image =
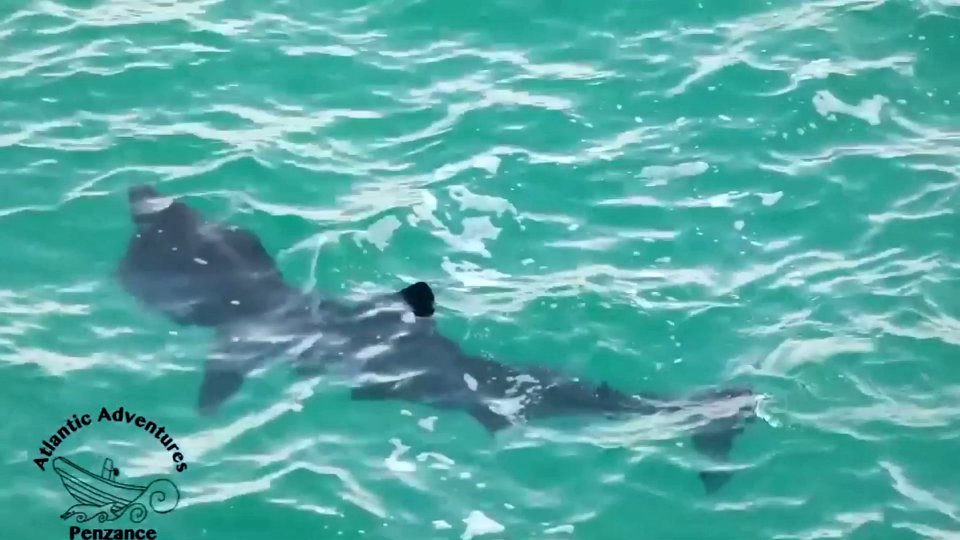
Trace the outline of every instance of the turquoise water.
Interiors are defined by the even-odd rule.
[[[473,5],[435,0],[374,1],[90,0],[16,2],[0,6],[0,360],[5,420],[0,428],[0,519],[3,539],[68,538],[69,523],[57,517],[73,503],[53,471],[37,469],[38,447],[72,416],[124,408],[165,426],[182,449],[188,469],[177,473],[170,453],[139,427],[95,421],[67,438],[55,453],[97,473],[105,456],[114,459],[121,481],[137,484],[168,477],[182,493],[176,510],[143,521],[164,539],[360,538],[409,539],[954,539],[960,537],[960,374],[955,361],[960,332],[957,190],[960,185],[960,6],[953,0],[489,2]],[[516,427],[491,438],[469,416],[396,402],[357,403],[323,379],[299,380],[281,363],[246,383],[241,394],[215,417],[200,417],[193,408],[211,333],[179,327],[141,308],[111,277],[131,233],[124,190],[148,181],[213,216],[256,231],[292,284],[353,299],[427,280],[438,293],[438,326],[467,349],[519,365],[536,361],[628,390],[678,392],[713,384],[747,384],[765,395],[763,417],[735,442],[735,479],[712,497],[702,493],[687,435],[656,419],[584,420]]]

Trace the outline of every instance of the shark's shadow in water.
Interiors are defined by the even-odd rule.
[[[706,469],[699,475],[708,493],[724,485],[732,474],[721,466],[729,457],[733,440],[755,416],[756,399],[746,388],[711,389],[680,399],[621,392],[604,383],[596,385],[543,368],[521,370],[485,357],[464,352],[457,344],[439,333],[433,321],[435,296],[428,284],[418,282],[394,293],[355,304],[304,292],[289,286],[257,236],[250,231],[208,220],[181,201],[161,196],[152,186],[140,185],[128,190],[134,232],[116,273],[121,286],[148,308],[181,325],[212,328],[217,334],[217,344],[206,361],[197,406],[204,412],[212,412],[240,389],[246,376],[271,358],[289,358],[297,372],[307,375],[335,369],[352,375],[352,400],[401,400],[468,412],[492,434],[518,421],[567,415],[613,415],[687,412],[701,419],[691,437],[695,449],[722,467]]]

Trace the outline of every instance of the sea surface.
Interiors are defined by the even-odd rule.
[[[960,538],[960,74],[960,4],[955,0],[605,0],[493,0],[471,3],[437,0],[6,0],[0,4],[0,489],[0,539],[68,539],[70,526],[154,528],[161,540],[282,539],[884,540]],[[426,280],[437,293],[439,329],[467,349],[518,366],[539,364],[623,389],[677,394],[715,385],[746,385],[763,395],[759,420],[737,439],[732,452],[733,479],[716,494],[704,494],[688,434],[660,418],[588,418],[521,425],[491,437],[467,414],[398,402],[352,402],[343,387],[296,376],[281,360],[247,381],[238,397],[209,418],[195,410],[200,376],[215,339],[209,330],[177,326],[140,305],[118,286],[113,273],[132,233],[125,190],[149,182],[217,219],[255,231],[292,285],[352,301]],[[92,418],[52,452],[99,476],[105,457],[112,460],[117,482],[140,486],[166,478],[180,492],[173,512],[83,524],[59,517],[75,503],[50,463],[37,467],[43,446],[74,415]],[[178,473],[173,454],[125,413],[162,425],[181,451],[186,470]]]

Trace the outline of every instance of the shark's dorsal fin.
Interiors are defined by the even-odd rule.
[[[399,293],[405,302],[413,311],[417,317],[429,317],[433,315],[435,311],[434,305],[435,301],[435,297],[433,291],[427,283],[421,281],[402,289]]]

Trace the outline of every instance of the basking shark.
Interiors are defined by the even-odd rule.
[[[465,350],[439,332],[435,323],[435,295],[427,282],[412,283],[396,292],[358,302],[348,302],[290,287],[256,234],[242,228],[208,220],[181,200],[163,196],[150,185],[137,185],[128,191],[131,218],[135,229],[115,275],[123,288],[143,305],[180,325],[213,328],[217,343],[205,363],[198,401],[200,412],[211,413],[241,389],[245,377],[272,358],[285,358],[304,376],[332,371],[349,375],[352,400],[399,400],[469,413],[492,434],[516,423],[538,418],[579,415],[616,416],[628,414],[688,413],[699,420],[691,438],[695,449],[715,464],[699,473],[707,493],[723,487],[732,474],[725,466],[734,440],[756,416],[756,396],[747,388],[713,388],[676,400],[650,394],[621,392],[606,383],[594,384],[541,367],[520,369]]]

